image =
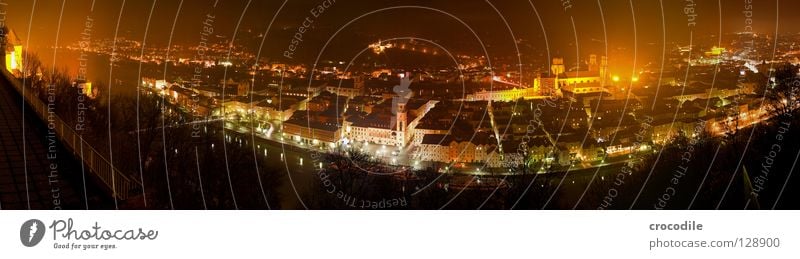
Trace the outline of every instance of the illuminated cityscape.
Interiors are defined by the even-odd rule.
[[[407,6],[381,1],[360,4],[331,1],[303,1],[281,5],[280,1],[204,1],[189,4],[182,1],[85,1],[66,2],[68,16],[56,17],[64,7],[55,3],[4,3],[4,89],[13,126],[3,138],[8,164],[22,164],[25,177],[21,186],[17,165],[5,167],[12,180],[3,183],[2,208],[147,209],[439,209],[736,209],[797,208],[797,177],[791,177],[800,147],[796,134],[800,56],[798,17],[761,13],[745,26],[738,2],[706,3],[690,12],[682,3],[614,3],[583,1],[534,1],[530,3],[467,3],[455,7],[445,1],[413,1]],[[12,134],[32,134],[41,147],[10,141],[22,138]],[[43,195],[31,202],[29,182]],[[27,170],[27,161],[41,161],[43,168]],[[21,148],[25,156],[9,155]]]

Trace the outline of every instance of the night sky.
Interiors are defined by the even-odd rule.
[[[577,46],[581,56],[605,52],[606,48],[632,52],[636,46],[639,57],[646,57],[660,51],[664,34],[668,43],[687,44],[691,33],[704,36],[743,31],[746,19],[742,12],[749,4],[745,1],[721,1],[721,6],[715,1],[663,1],[663,9],[658,1],[626,1],[472,1],[419,0],[415,1],[349,1],[339,0],[315,20],[298,52],[314,57],[336,30],[343,29],[332,41],[331,58],[347,58],[367,44],[383,38],[409,36],[425,38],[438,42],[450,50],[458,53],[481,54],[483,48],[472,32],[476,33],[492,56],[514,55],[516,51],[512,34],[519,40],[522,52],[549,47],[550,53],[573,57]],[[118,36],[141,41],[145,35],[147,21],[152,7],[152,19],[147,44],[164,45],[171,39],[176,44],[197,44],[204,15],[215,15],[215,34],[229,41],[241,16],[240,32],[236,43],[256,53],[261,39],[256,37],[264,32],[284,1],[253,1],[235,0],[218,1],[216,8],[214,0],[183,1],[175,0],[140,1],[44,0],[45,1],[11,1],[7,6],[8,23],[35,52],[48,52],[55,43],[58,21],[63,8],[59,45],[65,45],[78,40],[87,16],[91,15],[95,22],[92,39],[112,38],[118,25]],[[311,8],[324,1],[286,1],[267,36],[265,57],[280,57]],[[797,32],[800,17],[792,13],[800,8],[799,1],[753,1],[753,31],[762,34]],[[361,15],[392,6],[422,6],[436,9],[442,12],[417,7],[399,8],[376,12],[354,21]],[[689,26],[685,8],[694,5],[696,26]],[[471,29],[444,13],[448,13],[464,21]],[[572,5],[566,11],[562,6],[562,2]]]

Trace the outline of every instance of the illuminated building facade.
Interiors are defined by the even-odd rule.
[[[414,139],[422,140],[422,135],[418,134],[416,129],[420,122],[429,111],[436,105],[437,101],[432,100],[412,99],[400,105],[398,114],[392,114],[389,106],[392,102],[386,101],[374,107],[373,112],[365,117],[358,117],[348,118],[347,120],[352,123],[347,129],[346,133],[350,139],[356,142],[364,142],[382,145],[401,147],[408,145]],[[423,129],[420,132],[440,132],[443,130]]]
[[[444,134],[426,134],[423,138],[414,154],[414,158],[424,161],[459,164],[462,163],[474,163],[486,165],[487,167],[494,168],[501,167],[505,164],[520,164],[524,158],[517,153],[513,152],[502,155],[497,147],[497,144],[482,137],[477,137],[471,140],[456,140],[452,135]],[[515,146],[510,143],[505,143],[509,146]]]
[[[301,145],[306,145],[314,147],[327,148],[335,148],[337,144],[342,138],[342,128],[334,123],[324,123],[292,118],[282,124],[282,131],[291,141]]]
[[[608,90],[604,87],[608,78],[608,62],[607,57],[603,56],[598,63],[597,55],[590,55],[588,63],[588,70],[584,71],[566,71],[563,58],[553,58],[550,70],[550,75],[546,76],[541,75],[534,79],[533,86],[503,90],[487,91],[480,91],[466,96],[465,100],[470,101],[487,101],[504,102],[515,101],[519,99],[538,99],[555,96],[561,96],[561,90],[577,94],[608,92]]]
[[[348,80],[340,80],[337,84],[331,85],[326,85],[325,90],[336,95],[350,98],[354,98],[363,95],[364,91],[364,79],[360,77],[356,77]]]
[[[8,30],[5,39],[7,40],[6,45],[5,54],[5,62],[7,71],[17,76],[22,75],[22,67],[23,69],[22,60],[23,62],[22,53],[22,45],[20,40],[16,34],[13,30]]]
[[[91,98],[95,98],[97,94],[97,90],[92,87],[92,82],[80,81],[75,83],[75,87],[77,87],[80,91],[82,93],[87,97]]]
[[[220,81],[220,88],[226,89],[225,95],[230,95],[245,96],[250,93],[251,84],[248,80],[244,80],[237,82],[230,78],[224,82]]]
[[[390,121],[388,117],[373,116],[369,116],[361,120],[356,120],[348,129],[347,134],[352,141],[359,142],[366,142],[380,145],[397,146],[404,146],[405,142],[404,133],[395,130],[395,125],[390,125]]]
[[[477,92],[473,94],[468,95],[466,99],[469,101],[505,101],[505,102],[518,100],[519,98],[528,99],[534,98],[539,96],[536,87],[532,88],[527,88],[519,89],[515,88],[507,90],[487,91],[483,91]]]
[[[607,57],[603,56],[598,64],[597,55],[590,55],[588,65],[588,71],[571,71],[565,72],[564,69],[563,60],[559,58],[554,58],[551,68],[552,76],[554,76],[556,80],[558,89],[577,94],[608,92],[604,87],[608,78],[608,64]]]

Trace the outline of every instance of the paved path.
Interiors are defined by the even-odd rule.
[[[51,160],[47,158],[48,145],[46,125],[28,108],[23,116],[22,109],[22,98],[5,78],[0,77],[0,209],[85,209],[87,205],[85,197],[89,198],[88,207],[93,208],[101,208],[103,203],[102,194],[87,171],[87,184],[89,195],[84,196],[84,187],[80,164],[57,144],[56,159]],[[58,170],[50,170],[51,165],[56,165]],[[25,131],[23,135],[23,122]]]

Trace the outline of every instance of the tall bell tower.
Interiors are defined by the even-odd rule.
[[[600,82],[606,82],[608,78],[608,59],[606,56],[602,56],[601,59],[599,68],[599,72]]]
[[[553,58],[551,66],[551,76],[557,76],[565,72],[565,69],[564,62],[563,58]]]
[[[396,130],[399,132],[405,133],[406,132],[407,122],[407,115],[406,106],[405,108],[406,103],[398,103],[397,120]]]
[[[392,116],[390,124],[390,127],[395,127],[396,136],[399,146],[404,146],[405,144],[407,129],[407,117],[406,104],[413,94],[409,87],[412,81],[409,72],[400,76],[400,84],[394,87],[395,96],[393,97],[392,104]]]

